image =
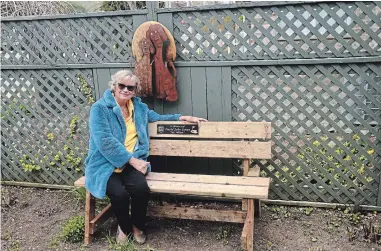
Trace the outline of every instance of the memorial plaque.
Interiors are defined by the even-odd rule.
[[[158,124],[157,127],[157,134],[168,134],[187,135],[198,135],[199,133],[199,128],[198,124]]]

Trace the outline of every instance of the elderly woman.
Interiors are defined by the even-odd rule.
[[[103,98],[99,99],[91,108],[89,125],[90,133],[89,151],[85,162],[86,188],[93,196],[102,199],[106,194],[110,198],[112,209],[118,221],[118,227],[117,242],[124,242],[129,236],[133,236],[134,240],[140,244],[144,243],[146,239],[144,232],[147,208],[150,191],[145,176],[151,169],[150,163],[146,161],[149,154],[149,146],[148,123],[159,121],[180,121],[197,122],[206,121],[205,119],[177,114],[167,115],[160,115],[148,108],[135,94],[139,89],[139,79],[128,70],[121,70],[114,74],[109,83],[110,89],[105,91]],[[129,206],[131,200],[131,214],[129,214]]]

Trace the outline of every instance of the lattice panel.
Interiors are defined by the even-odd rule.
[[[88,63],[102,63],[129,62],[131,53],[130,45],[132,40],[133,30],[132,23],[133,21],[132,16],[114,16],[110,17],[93,17],[58,19],[53,19],[26,21],[3,21],[1,32],[1,63],[4,65],[44,65]]]
[[[251,164],[261,166],[262,174],[272,178],[271,197],[284,200],[303,200],[342,203],[354,203],[376,205],[381,171],[381,134],[380,130],[381,120],[381,64],[360,64],[334,65],[292,66],[232,67],[232,98],[233,120],[242,121],[271,121],[273,129],[273,158],[269,161],[258,161]]]
[[[186,60],[222,60],[255,59],[282,59],[305,58],[350,57],[355,57],[381,55],[381,2],[333,2],[329,3],[312,3],[296,5],[277,6],[199,11],[173,13],[174,33],[179,59]]]
[[[88,131],[87,124],[90,107],[94,100],[94,91],[92,70],[15,70],[11,71],[5,70],[1,72],[1,123],[2,127],[1,134],[2,151],[1,155],[3,180],[21,181],[42,183],[72,185],[76,178],[83,174],[84,167],[83,162],[87,153],[88,137]]]

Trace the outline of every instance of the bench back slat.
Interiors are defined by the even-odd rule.
[[[151,172],[145,177],[149,181],[162,181],[179,182],[183,182],[194,183],[196,187],[200,183],[217,184],[234,185],[251,186],[261,186],[268,187],[270,182],[270,178],[256,177],[249,177],[233,176],[211,175],[191,175],[187,174],[165,173]]]
[[[236,141],[212,141],[190,140],[150,140],[150,155],[163,156],[199,157],[226,158],[237,158],[270,159],[271,157],[271,142]]]
[[[157,126],[161,124],[177,124],[182,125],[191,123],[181,122],[159,121],[161,122],[149,123],[149,133],[151,138],[197,138],[206,139],[204,138],[213,139],[271,139],[271,122],[202,122],[200,126],[198,135],[184,135],[162,134],[157,134]]]

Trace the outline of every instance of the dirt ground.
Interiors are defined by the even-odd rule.
[[[281,250],[304,251],[366,251],[370,250],[381,251],[381,246],[364,238],[364,232],[362,228],[370,223],[377,226],[381,226],[381,213],[365,212],[358,214],[337,209],[331,210],[311,208],[270,206],[262,205],[262,218],[255,220],[254,245],[254,251],[276,251]],[[114,219],[109,220],[96,235],[94,243],[90,246],[84,247],[81,243],[75,244],[54,241],[60,232],[65,221],[71,217],[84,214],[84,202],[78,199],[75,193],[68,191],[2,186],[1,221],[2,225],[1,234],[1,250],[16,251],[23,250],[84,250],[99,251],[109,250],[109,242],[115,234],[116,224]],[[148,241],[149,247],[153,250],[173,251],[178,250],[200,251],[219,250],[223,251],[240,250],[239,240],[242,229],[242,224],[235,224],[181,220],[159,219],[149,219],[147,226]],[[221,204],[203,202],[195,205],[201,207],[221,206]],[[240,205],[223,203],[224,207],[237,207]]]

